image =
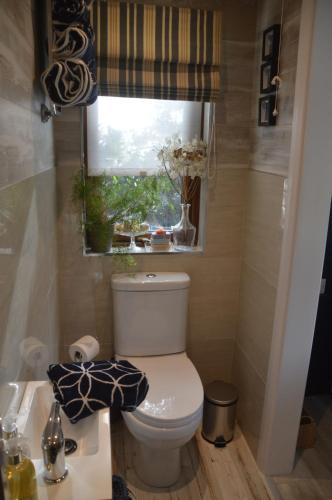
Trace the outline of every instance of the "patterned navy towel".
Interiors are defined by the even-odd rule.
[[[116,475],[112,475],[112,485],[113,493],[112,500],[131,500],[130,493],[129,489],[127,488],[125,480],[120,476]]]
[[[54,58],[55,59],[79,58],[83,59],[83,57],[87,52],[89,48],[89,44],[91,47],[93,42],[89,38],[85,31],[75,26],[70,26],[62,31],[55,31],[53,39],[53,48],[52,50]],[[89,59],[92,57],[90,55]]]
[[[67,25],[73,23],[82,22],[86,22],[88,18],[88,9],[85,0],[53,0],[52,17],[54,22],[61,23]]]
[[[97,86],[93,72],[94,68],[94,62],[92,59],[87,65],[83,60],[70,58],[65,61],[55,61],[41,74],[41,81],[45,94],[49,96],[50,100],[55,104],[62,107],[66,107],[85,104],[91,104],[97,99]]]
[[[103,407],[113,407],[130,412],[135,410],[145,398],[149,388],[147,379],[144,373],[125,360],[117,361],[100,361],[65,364],[51,364],[47,373],[50,380],[53,384],[55,399],[60,402],[61,406],[71,423],[75,423]]]

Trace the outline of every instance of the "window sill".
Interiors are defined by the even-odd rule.
[[[84,248],[83,255],[87,257],[91,257],[110,256],[122,254],[126,255],[127,254],[140,256],[143,255],[177,255],[181,254],[190,255],[203,255],[203,248],[200,246],[196,246],[188,250],[179,250],[172,247],[168,251],[163,251],[155,250],[151,248],[139,248],[138,251],[126,251],[127,247],[117,247],[109,252],[103,253],[93,253],[88,249]],[[121,251],[118,250],[121,248]]]

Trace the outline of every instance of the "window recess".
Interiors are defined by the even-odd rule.
[[[162,227],[169,231],[179,221],[181,212],[180,208],[181,198],[171,185],[157,155],[166,138],[176,134],[182,137],[183,141],[188,141],[194,137],[202,138],[204,119],[209,109],[209,104],[200,102],[142,99],[100,96],[96,102],[86,110],[85,119],[85,154],[86,162],[85,175],[89,177],[103,175],[119,177],[120,182],[126,182],[129,177],[138,179],[146,176],[155,177],[159,185],[160,203],[156,209],[149,212],[145,221],[150,225],[150,232]],[[201,212],[200,207],[201,190],[205,191],[205,184],[204,180],[191,203],[191,221],[197,228],[196,244],[200,241],[199,234],[199,225]],[[129,238],[118,235],[114,235],[113,240],[114,247],[128,244]],[[146,234],[136,238],[136,243],[139,247],[144,248],[144,243],[150,235]],[[203,201],[206,196],[203,192]]]
[[[127,179],[136,180],[139,184],[146,177],[157,178],[160,206],[147,214],[146,219],[152,229],[161,226],[169,228],[179,222],[181,195],[172,190],[165,177],[158,177],[161,165],[157,158],[158,149],[164,145],[167,138],[178,132],[184,143],[198,137],[208,141],[208,131],[213,113],[213,102],[218,98],[220,83],[221,12],[109,0],[94,0],[91,10],[91,22],[95,31],[96,59],[96,70],[99,96],[97,102],[85,111],[85,175],[89,178],[102,175],[115,176],[119,182],[125,183]],[[191,204],[191,221],[196,227],[196,245],[202,246],[207,180],[203,179]],[[123,244],[118,236],[112,240],[114,245]],[[144,234],[137,243],[144,247]]]

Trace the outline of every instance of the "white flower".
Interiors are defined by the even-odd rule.
[[[158,158],[159,160],[167,170],[168,175],[173,179],[188,176],[192,178],[197,176],[202,178],[206,176],[207,168],[207,146],[205,142],[196,138],[195,138],[187,143],[182,143],[181,138],[177,135],[173,135],[172,137],[166,139],[166,145],[162,147],[158,154]]]

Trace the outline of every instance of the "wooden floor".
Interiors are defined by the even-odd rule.
[[[182,457],[182,474],[178,482],[170,488],[157,489],[146,486],[137,478],[133,466],[136,450],[135,442],[122,421],[112,424],[113,473],[126,478],[127,485],[133,494],[133,498],[139,500],[254,500],[267,500],[271,499],[261,475],[239,429],[237,429],[234,440],[224,449],[218,449],[204,440],[198,431],[195,437],[183,450]]]
[[[328,396],[316,397],[305,398],[305,408],[308,412],[315,420],[318,425],[318,437],[314,448],[300,451],[297,454],[295,467],[291,475],[275,477],[274,481],[283,500],[332,500],[332,397]]]

